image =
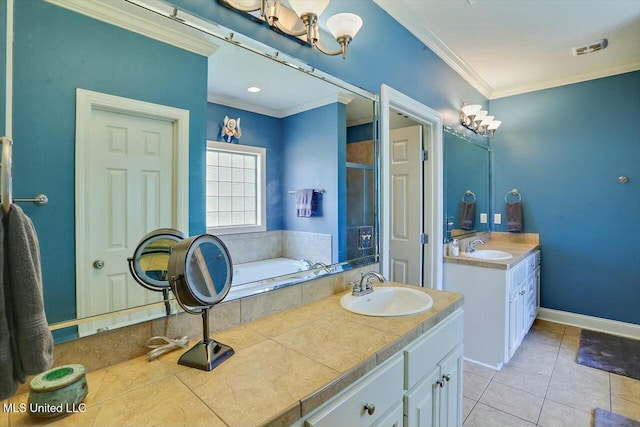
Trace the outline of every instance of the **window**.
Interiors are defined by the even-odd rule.
[[[207,141],[206,166],[206,222],[207,232],[214,234],[225,234],[261,231],[266,231],[265,187],[266,189],[266,148]]]

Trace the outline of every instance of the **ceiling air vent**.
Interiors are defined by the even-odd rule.
[[[607,47],[608,43],[607,39],[602,39],[600,40],[594,41],[585,45],[577,47],[572,47],[572,52],[574,56],[579,56],[584,55],[605,49]]]

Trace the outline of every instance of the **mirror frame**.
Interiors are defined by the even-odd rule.
[[[443,208],[444,224],[443,243],[448,243],[456,239],[469,237],[478,234],[489,232],[491,231],[489,219],[492,218],[492,212],[491,203],[492,199],[491,170],[491,148],[489,142],[485,145],[463,134],[448,126],[443,126]],[[454,236],[448,237],[448,225],[447,221],[450,216],[446,211],[448,202],[447,197],[447,170],[446,163],[447,161],[446,134],[454,136],[478,148],[485,150],[487,155],[488,180],[487,193],[487,210],[488,220],[485,229],[477,228],[477,227],[472,230],[467,230]]]
[[[316,279],[324,275],[337,274],[355,268],[377,263],[380,259],[381,241],[380,169],[380,99],[379,95],[355,85],[346,82],[332,75],[319,70],[268,45],[231,30],[215,22],[202,19],[180,9],[181,14],[188,17],[196,24],[180,23],[203,33],[221,43],[229,43],[309,75],[372,101],[372,126],[374,130],[374,151],[376,158],[374,180],[376,187],[375,227],[377,228],[376,237],[374,242],[375,254],[368,256],[332,264],[329,271],[322,267],[308,270],[312,276],[300,279],[298,274],[280,276],[253,283],[250,289],[231,288],[224,301],[225,302],[251,296]],[[69,0],[45,0],[52,4],[126,30],[136,32],[131,26],[131,14],[123,17],[101,13],[101,8],[107,7],[98,3],[88,5]],[[166,300],[159,302],[96,315],[53,323],[49,325],[50,330],[58,330],[101,319],[162,306],[166,304]],[[139,13],[144,14],[151,13],[155,15],[161,14],[157,9],[136,3],[132,9],[140,8]],[[165,3],[167,10],[174,8],[170,4]],[[278,284],[270,283],[278,278]],[[137,32],[147,35],[143,30]],[[114,6],[107,6],[110,11]],[[130,3],[128,13],[132,8]]]

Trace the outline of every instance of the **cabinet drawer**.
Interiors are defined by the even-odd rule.
[[[535,274],[534,273],[536,268],[540,263],[540,251],[538,251],[526,258],[525,262],[527,266],[527,275]]]
[[[464,326],[463,315],[463,311],[456,312],[448,319],[411,345],[405,351],[405,385],[406,389],[410,389],[424,376],[428,374],[439,361],[443,358],[457,345],[463,341],[463,330]]]
[[[403,355],[397,355],[379,367],[371,376],[356,384],[346,391],[325,407],[306,421],[305,425],[309,427],[362,426],[368,426],[374,423],[400,400],[403,394]],[[375,404],[375,411],[371,416],[365,409],[365,404]]]
[[[511,284],[511,289],[518,285],[526,278],[527,272],[526,260],[523,262],[518,263],[510,272]]]

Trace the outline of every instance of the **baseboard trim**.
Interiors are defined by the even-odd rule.
[[[640,339],[640,325],[606,319],[568,312],[545,308],[538,308],[537,319],[554,322],[586,329],[588,329],[636,339]]]

